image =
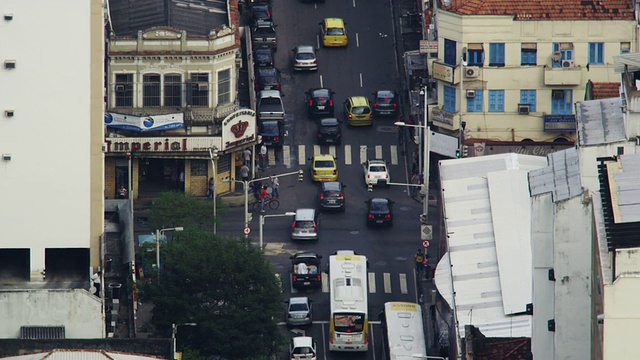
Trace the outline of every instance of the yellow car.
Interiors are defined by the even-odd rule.
[[[373,113],[369,101],[366,97],[362,96],[352,96],[347,99],[344,104],[344,115],[345,119],[350,126],[369,126],[373,124]]]
[[[323,46],[328,47],[346,47],[348,43],[346,24],[341,18],[326,18],[321,22],[319,23],[320,27],[320,35],[322,39]]]
[[[329,154],[317,154],[312,158],[311,173],[312,181],[336,181],[338,177],[337,163],[335,157]]]

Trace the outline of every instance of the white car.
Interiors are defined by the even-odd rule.
[[[386,186],[391,182],[387,166],[384,160],[377,159],[375,160],[368,160],[363,164],[365,185],[377,186],[380,185]]]
[[[293,70],[301,70],[314,71],[318,69],[317,58],[313,46],[307,45],[300,45],[293,49]]]
[[[292,338],[290,345],[290,360],[299,360],[303,359],[310,360],[316,360],[316,343],[312,337],[302,336]]]

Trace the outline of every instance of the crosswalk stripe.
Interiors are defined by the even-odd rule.
[[[328,275],[326,272],[322,272],[321,274],[322,292],[324,293],[328,293],[329,291],[329,280]]]
[[[270,165],[272,166],[276,164],[276,156],[275,149],[271,148],[272,149],[268,149],[268,155],[267,153],[268,159],[268,165]]]
[[[380,145],[376,145],[375,148],[375,158],[378,159],[382,159],[382,146]]]
[[[283,163],[286,167],[290,167],[291,163],[290,154],[291,150],[289,145],[283,145],[282,149],[283,157]]]
[[[306,156],[305,153],[305,146],[303,145],[298,145],[298,161],[299,165],[304,165],[305,163]]]
[[[314,149],[313,151],[314,155],[322,154],[321,153],[321,149],[320,145],[313,145]]]
[[[407,277],[405,273],[401,273],[399,274],[400,286],[401,294],[408,294]]]
[[[390,146],[391,156],[391,164],[394,165],[398,165],[398,154],[397,147],[396,145],[392,145]]]
[[[375,274],[376,273],[369,272],[368,274],[369,292],[372,293],[376,293]]]
[[[336,146],[334,145],[330,145],[329,148],[329,154],[330,154],[335,157],[336,157]]]
[[[389,273],[383,273],[383,280],[384,288],[384,292],[388,294],[391,293],[391,274]]]
[[[351,145],[347,144],[348,145],[344,145],[344,155],[345,165],[350,165],[352,164],[351,157],[352,156],[351,151]]]
[[[362,163],[366,162],[367,158],[367,146],[365,145],[360,145],[360,163]]]

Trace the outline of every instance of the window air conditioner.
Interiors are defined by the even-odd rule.
[[[562,60],[562,67],[565,68],[573,68],[575,64],[574,65],[574,60]]]
[[[208,91],[209,85],[208,87],[208,83],[198,83],[198,91]]]
[[[467,90],[466,93],[466,97],[469,98],[475,98],[475,90]]]
[[[115,87],[115,91],[118,92],[124,92],[125,90],[125,86],[123,85],[116,85]]]
[[[480,71],[479,67],[467,67],[465,70],[465,77],[470,78],[475,78],[479,76]]]
[[[518,104],[518,114],[524,115],[529,114],[530,110],[530,104]]]

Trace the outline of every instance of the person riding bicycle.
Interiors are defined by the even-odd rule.
[[[267,192],[267,185],[264,185],[260,190],[259,196],[260,198],[260,212],[265,213],[264,206],[266,200],[269,196]]]

